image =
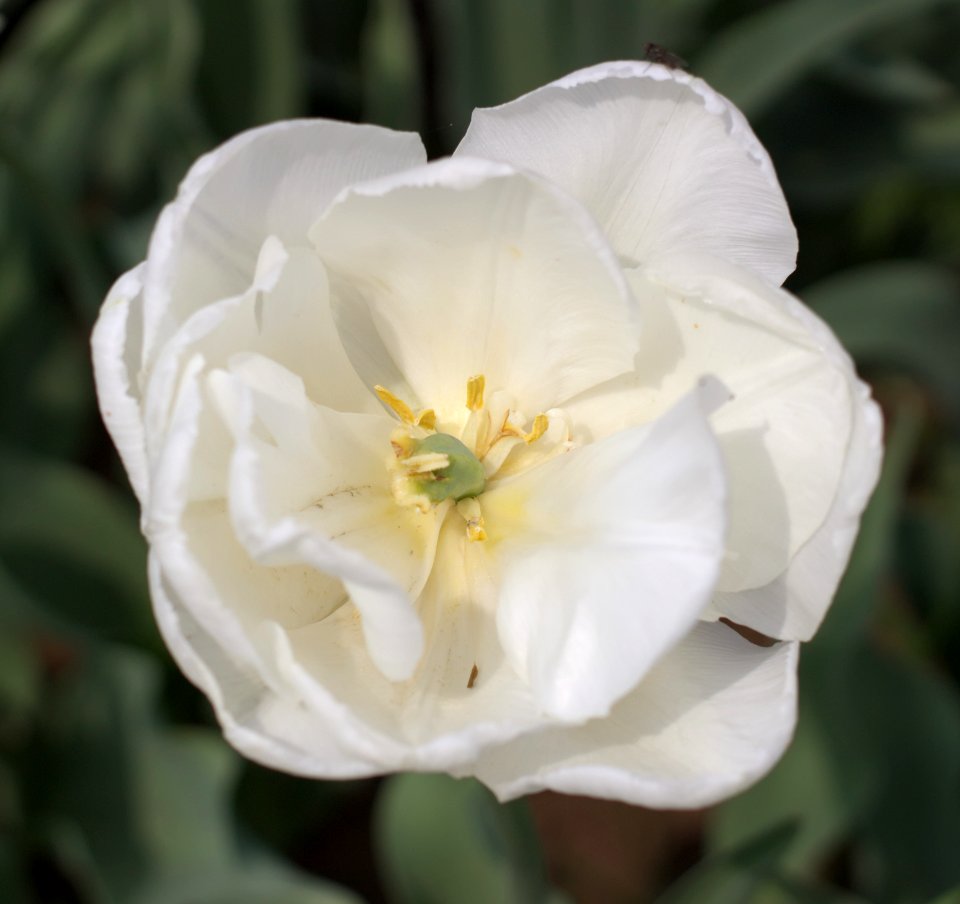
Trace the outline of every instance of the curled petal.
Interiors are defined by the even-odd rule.
[[[288,245],[303,244],[309,227],[341,189],[350,184],[421,164],[426,156],[418,136],[380,128],[318,119],[281,122],[244,132],[197,160],[181,184],[177,198],[163,210],[151,239],[144,280],[145,290],[144,363],[149,366],[158,348],[191,314],[214,301],[241,293],[250,284],[261,244],[272,234]]]
[[[796,719],[796,677],[797,643],[782,643],[767,648],[752,645],[724,625],[701,623],[657,664],[644,680],[612,709],[609,717],[574,727],[554,727],[484,753],[474,773],[504,800],[545,789],[619,800],[652,807],[689,808],[708,806],[749,786],[772,767],[791,738]]]
[[[855,387],[854,422],[840,484],[829,513],[819,528],[797,552],[786,569],[771,582],[757,588],[735,592],[721,592],[716,595],[711,610],[716,617],[724,616],[770,636],[798,640],[808,640],[813,636],[823,619],[845,569],[856,538],[862,514],[879,478],[882,455],[883,426],[880,411],[864,383]]]
[[[726,558],[717,586],[727,600],[730,594],[760,589],[777,580],[822,527],[832,534],[827,517],[835,505],[861,509],[868,492],[848,496],[841,482],[845,469],[859,466],[867,474],[875,474],[878,445],[862,456],[852,452],[851,430],[870,404],[849,360],[828,328],[790,294],[770,287],[751,274],[717,260],[702,257],[689,267],[686,258],[665,260],[663,266],[645,274],[635,270],[630,277],[647,325],[634,373],[581,396],[567,407],[571,417],[599,436],[657,415],[705,372],[716,374],[735,396],[711,418],[723,451],[729,480],[729,527]],[[796,637],[783,604],[772,605],[762,628],[751,619],[743,622],[767,633],[788,638]],[[823,614],[832,596],[830,580],[818,588],[808,582],[809,595],[799,608]],[[769,630],[778,618],[779,630]]]
[[[507,162],[547,177],[579,199],[597,218],[617,252],[630,264],[645,264],[671,253],[704,251],[750,269],[778,286],[795,267],[797,237],[770,160],[739,110],[702,81],[685,72],[652,63],[616,62],[597,65],[574,73],[499,107],[475,111],[469,128],[456,153]]]
[[[451,518],[444,523],[431,576],[416,603],[425,631],[425,653],[408,682],[389,683],[364,654],[358,623],[343,609],[323,621],[286,632],[291,687],[320,715],[326,711],[325,699],[331,697],[362,717],[377,737],[384,769],[446,770],[469,767],[481,749],[543,726],[547,720],[526,684],[505,659],[495,628],[496,596],[481,545],[467,541],[460,520]]]
[[[143,504],[147,503],[149,492],[148,464],[143,423],[142,396],[139,383],[142,334],[142,280],[144,265],[141,264],[119,278],[111,289],[103,305],[91,338],[97,396],[103,419],[118,451],[138,500]]]
[[[469,378],[484,374],[488,390],[508,389],[522,409],[537,413],[630,367],[636,347],[633,300],[616,260],[600,231],[580,205],[552,186],[498,164],[458,157],[352,188],[335,203],[310,233],[330,273],[337,322],[352,361],[369,384],[381,384],[402,397],[407,392],[445,421],[465,416],[465,388]]]
[[[501,641],[512,664],[529,682],[543,709],[560,720],[578,721],[605,714],[697,620],[710,599],[723,551],[725,489],[722,462],[699,392],[693,392],[656,421],[622,431],[550,461],[489,491],[482,500],[488,535],[500,564],[500,595],[497,620]]]
[[[340,731],[333,731],[297,701],[280,681],[266,682],[263,670],[253,670],[236,660],[217,632],[210,632],[197,622],[164,575],[156,555],[150,558],[150,589],[158,624],[166,644],[187,677],[206,694],[230,743],[253,761],[299,775],[344,779],[370,776],[380,771],[380,766],[365,759],[345,741],[350,720],[341,711],[336,721]]]
[[[376,412],[381,410],[369,388],[363,384],[350,364],[333,323],[326,272],[316,255],[308,248],[286,248],[272,235],[262,245],[252,284],[240,295],[221,300],[192,314],[160,351],[150,374],[143,412],[148,437],[164,438],[175,394],[179,385],[185,361],[195,354],[202,354],[207,368],[224,367],[231,356],[242,352],[266,355],[300,374],[313,401],[341,410]],[[211,482],[222,485],[223,470],[211,474]]]
[[[360,612],[366,645],[375,664],[392,680],[409,678],[423,651],[422,628],[412,604],[428,576],[442,516],[399,506],[392,497],[386,467],[392,423],[386,416],[345,414],[311,404],[300,379],[268,359],[256,356],[234,358],[229,370],[211,373],[210,386],[236,442],[230,466],[229,491],[231,515],[238,539],[256,563],[274,567],[307,565],[342,581],[344,590]]]

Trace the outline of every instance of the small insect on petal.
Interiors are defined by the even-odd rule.
[[[657,44],[652,42],[646,42],[644,46],[645,57],[648,61],[666,66],[667,68],[674,69],[687,70],[689,66],[687,62],[677,55]]]

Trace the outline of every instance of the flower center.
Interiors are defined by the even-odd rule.
[[[390,436],[393,455],[389,461],[392,491],[397,504],[415,507],[424,513],[443,505],[454,505],[465,522],[468,539],[478,541],[486,539],[480,498],[492,481],[530,466],[534,461],[523,462],[515,452],[530,447],[552,430],[554,437],[535,459],[540,460],[570,447],[566,425],[559,411],[537,414],[529,425],[525,416],[512,407],[512,398],[504,392],[495,392],[485,400],[485,377],[477,374],[467,380],[465,406],[468,412],[461,424],[438,424],[434,409],[423,409],[417,412],[383,386],[374,386],[378,396],[401,422]]]

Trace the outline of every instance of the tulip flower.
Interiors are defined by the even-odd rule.
[[[115,283],[92,337],[100,405],[143,510],[153,603],[162,634],[185,674],[209,696],[228,740],[253,760],[301,775],[337,779],[416,769],[477,776],[503,799],[545,788],[668,807],[702,806],[737,791],[769,769],[787,744],[796,719],[796,647],[814,633],[835,591],[879,469],[881,424],[877,409],[830,329],[779,285],[794,267],[797,238],[769,158],[736,108],[697,78],[653,63],[614,63],[583,70],[498,108],[478,111],[453,157],[428,163],[417,136],[321,119],[276,123],[238,136],[196,162],[156,225],[145,262]],[[764,647],[746,640],[730,624],[751,627],[776,641]]]

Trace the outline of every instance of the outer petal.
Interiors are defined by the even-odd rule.
[[[724,625],[701,623],[654,668],[638,687],[616,705],[608,718],[595,720],[578,727],[548,729],[483,754],[474,773],[503,800],[549,788],[563,792],[609,798],[652,807],[690,808],[707,806],[746,787],[769,770],[789,743],[796,720],[796,643],[785,643],[766,648],[752,645]]]
[[[819,529],[799,550],[785,571],[769,584],[755,589],[717,594],[710,611],[717,617],[725,616],[771,636],[809,640],[817,630],[835,593],[847,564],[858,530],[861,516],[879,478],[882,455],[882,418],[879,408],[871,398],[868,387],[861,383],[856,387],[856,399],[853,409],[854,423],[840,485],[828,515]]]
[[[350,184],[421,164],[426,157],[418,136],[375,127],[321,120],[279,122],[240,134],[198,160],[182,182],[177,198],[163,210],[151,240],[145,276],[145,361],[150,364],[158,344],[167,338],[190,314],[213,301],[241,293],[250,284],[259,249],[268,235],[278,236],[285,245],[304,244],[308,228],[340,190]]]
[[[725,489],[722,461],[698,393],[692,393],[659,419],[647,425],[631,428],[552,460],[486,493],[482,500],[489,538],[501,567],[497,625],[503,648],[516,670],[528,680],[540,704],[549,714],[571,722],[604,714],[691,628],[710,599],[723,551]]]
[[[132,486],[141,504],[147,504],[149,489],[147,455],[141,406],[142,398],[138,379],[142,337],[142,280],[144,265],[141,264],[119,278],[111,289],[103,305],[91,338],[96,389],[102,416],[128,474]]]
[[[422,405],[432,407],[446,420],[463,418],[466,379],[484,373],[488,390],[507,389],[531,415],[629,368],[636,348],[632,300],[615,257],[603,237],[581,206],[553,187],[501,165],[459,157],[350,189],[316,225],[310,234],[330,273],[337,321],[352,360],[364,377],[402,393],[409,388]],[[395,385],[399,374],[405,378],[405,386]]]
[[[354,778],[376,774],[382,767],[364,759],[342,741],[340,732],[332,731],[284,688],[270,687],[262,672],[251,670],[237,661],[216,633],[208,632],[193,618],[163,574],[156,556],[152,555],[150,561],[150,584],[155,613],[164,640],[187,677],[208,696],[228,740],[247,757],[268,766],[297,774],[329,778]]]
[[[154,458],[166,435],[173,400],[179,386],[185,362],[200,352],[207,368],[223,367],[234,353],[253,352],[269,356],[301,375],[313,401],[332,407],[355,411],[378,412],[382,410],[370,389],[361,382],[347,358],[333,323],[325,268],[313,252],[305,248],[286,249],[275,237],[269,237],[262,246],[252,284],[240,295],[218,301],[194,313],[176,332],[158,355],[147,385],[143,413],[148,443]],[[225,496],[224,474],[218,464],[196,475],[208,497]],[[213,455],[200,455],[196,466],[212,460]],[[200,498],[195,490],[190,498]]]
[[[330,576],[303,564],[257,564],[236,539],[224,500],[189,501],[189,489],[197,480],[192,473],[214,412],[203,375],[203,360],[197,357],[188,362],[172,415],[168,441],[156,468],[153,500],[144,520],[159,578],[152,589],[159,622],[188,675],[211,696],[232,741],[259,760],[307,775],[366,775],[396,767],[400,756],[388,737],[379,735],[371,709],[362,696],[347,706],[328,693],[313,693],[307,706],[302,691],[292,679],[287,634],[306,621],[304,610],[320,600],[325,610],[330,591]],[[348,613],[353,626],[361,627],[355,611],[343,606],[331,618]],[[361,638],[356,651],[370,664]],[[356,560],[350,577],[363,578]],[[273,735],[279,740],[279,747],[267,743]],[[241,734],[229,734],[235,724]],[[319,741],[326,734],[332,735],[328,742]],[[228,461],[229,445],[222,460]]]
[[[508,162],[546,176],[581,200],[600,222],[618,253],[633,264],[650,262],[664,254],[691,251],[707,252],[751,269],[778,286],[795,267],[797,237],[769,158],[734,105],[688,73],[651,63],[617,62],[589,67],[497,108],[477,110],[457,153]]]
[[[687,266],[685,259],[667,261],[653,283],[638,272],[631,277],[648,325],[634,374],[581,397],[567,407],[571,418],[600,435],[655,416],[705,372],[715,373],[736,397],[715,414],[712,422],[722,446],[730,480],[730,528],[727,540],[728,553],[717,589],[732,592],[762,587],[777,578],[823,525],[842,490],[841,477],[850,460],[850,434],[862,402],[852,364],[826,326],[791,296],[734,267],[702,258]],[[805,605],[823,614],[833,590],[826,583]]]
[[[810,639],[822,621],[844,570],[855,539],[860,518],[879,477],[882,454],[882,417],[868,387],[858,379],[852,362],[828,326],[808,308],[787,292],[771,292],[732,268],[708,265],[718,275],[713,279],[683,278],[680,274],[691,269],[682,260],[667,262],[662,277],[684,290],[709,295],[725,306],[752,298],[749,315],[759,323],[772,325],[785,314],[802,329],[822,359],[821,372],[827,364],[845,383],[830,391],[830,382],[821,375],[821,391],[801,406],[782,398],[780,407],[797,422],[792,433],[793,456],[768,443],[775,466],[782,472],[791,518],[790,563],[766,585],[720,579],[713,610],[771,636],[801,640]],[[743,537],[759,537],[770,527],[754,517],[752,530],[742,519]],[[736,419],[724,424],[729,411],[718,412],[716,426],[719,435],[743,418],[730,406]],[[819,416],[819,426],[802,427],[801,422],[812,413]],[[828,507],[824,510],[823,501],[832,486]],[[803,494],[802,505],[790,507]],[[745,289],[730,291],[738,283]]]

